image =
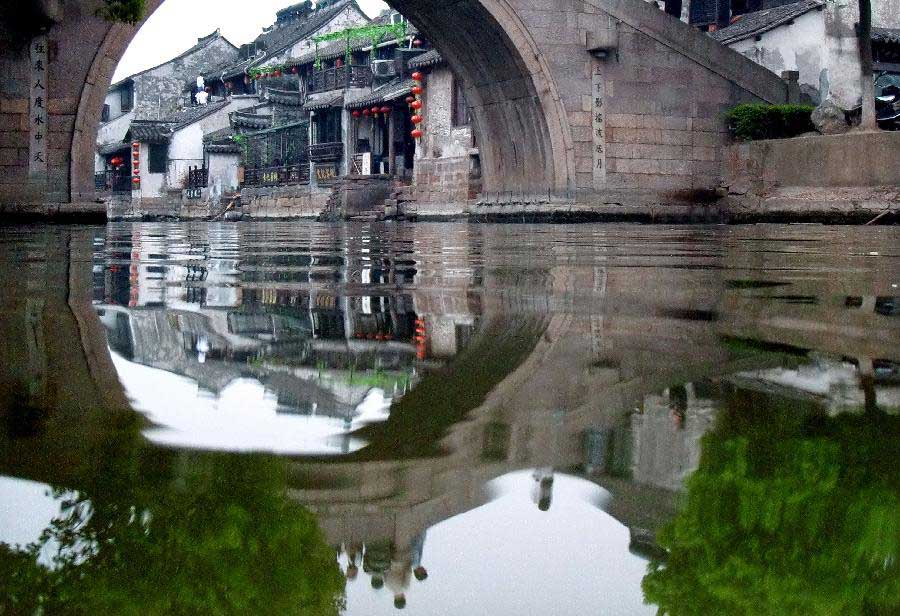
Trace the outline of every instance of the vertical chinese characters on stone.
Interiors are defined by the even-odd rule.
[[[48,42],[45,36],[36,37],[31,43],[30,52],[31,73],[30,88],[30,135],[29,154],[30,158],[29,169],[31,177],[45,177],[48,169],[48,87]]]
[[[592,75],[592,120],[593,142],[593,167],[594,187],[598,189],[606,186],[606,146],[604,101],[605,95],[605,85],[601,66],[595,66]]]

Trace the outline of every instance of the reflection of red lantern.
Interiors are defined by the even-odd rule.
[[[381,113],[386,115],[391,113],[391,108],[387,106],[383,106],[380,110]]]
[[[418,110],[422,109],[423,106],[421,101],[417,100],[414,100],[409,106],[413,109]]]
[[[423,77],[422,73],[418,71],[414,72],[413,72],[411,76],[413,80],[418,81],[422,81]]]
[[[370,113],[369,109],[364,109],[362,112],[363,116],[367,117],[370,116],[371,111]]]
[[[411,136],[415,139],[419,139],[423,137],[424,134],[422,130],[418,129],[416,129],[411,132]]]
[[[362,115],[361,114],[359,110],[355,110],[351,113],[354,118],[358,118]]]
[[[424,91],[424,89],[420,86],[414,86],[412,89],[412,93],[417,96],[421,95]]]
[[[421,115],[415,115],[411,117],[411,121],[414,125],[418,125],[422,123],[424,119]]]

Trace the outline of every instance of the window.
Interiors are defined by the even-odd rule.
[[[148,173],[165,173],[167,169],[167,158],[168,148],[166,144],[149,144],[148,148],[149,150]]]
[[[453,84],[451,108],[451,120],[454,127],[468,126],[470,122],[469,113],[462,82],[454,76],[453,80]]]
[[[101,121],[104,122],[108,122],[110,118],[110,107],[108,104],[104,104],[103,109],[101,115]]]
[[[129,85],[120,90],[121,111],[124,113],[131,111],[134,103],[134,96],[133,85]]]

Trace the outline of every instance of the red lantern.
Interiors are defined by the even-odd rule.
[[[378,114],[380,110],[381,109],[377,106],[375,106],[371,108],[371,112],[374,114]]]
[[[424,89],[420,86],[414,86],[412,89],[412,93],[417,96],[421,95],[424,91]]]
[[[354,118],[358,118],[361,116],[361,112],[359,110],[355,110],[351,113]]]
[[[413,46],[416,47],[420,47],[423,45],[423,41],[419,39],[415,39],[413,42]]]
[[[273,72],[274,77],[278,78],[282,76],[282,72],[283,71],[277,70]]]
[[[362,112],[363,116],[367,117],[370,116],[371,113],[369,109],[364,109]]]
[[[249,85],[251,82],[251,78],[249,75],[245,75],[244,80],[245,85]]]
[[[416,129],[411,132],[411,136],[415,139],[421,139],[424,135],[423,131],[419,129]]]
[[[411,121],[414,125],[418,125],[421,124],[424,120],[424,118],[420,115],[414,115],[411,117]]]
[[[422,73],[418,71],[414,72],[413,72],[411,76],[413,80],[418,81],[422,81],[423,77]]]
[[[418,110],[422,109],[423,106],[421,101],[417,100],[414,100],[409,106],[413,109]]]
[[[405,98],[407,104],[410,104],[416,100],[413,96],[409,96]]]
[[[132,180],[133,184],[138,185],[140,184],[140,178],[138,177],[134,177]]]
[[[300,69],[296,66],[293,66],[291,70],[292,74],[298,74],[299,70]]]
[[[205,91],[208,93],[212,91],[211,87],[207,86],[205,89]]]
[[[392,109],[388,106],[382,106],[380,110],[381,113],[386,115],[391,113]]]

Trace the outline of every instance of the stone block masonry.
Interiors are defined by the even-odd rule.
[[[241,192],[242,213],[248,218],[253,219],[316,219],[324,209],[332,191],[330,187],[318,187],[305,185],[295,186],[265,187],[246,187]]]

